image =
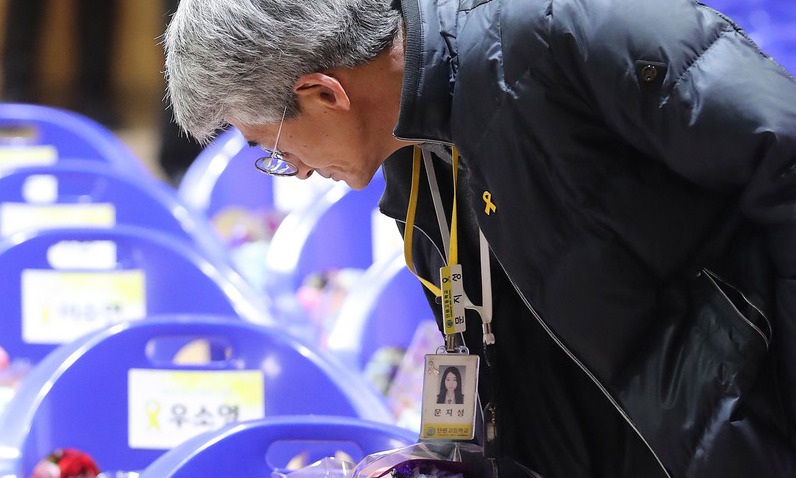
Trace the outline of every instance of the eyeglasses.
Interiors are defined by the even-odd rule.
[[[293,163],[284,159],[284,154],[278,148],[278,143],[285,117],[287,105],[283,112],[273,148],[268,148],[260,146],[267,154],[259,158],[255,162],[255,167],[263,173],[275,176],[295,176],[299,171],[297,166]]]

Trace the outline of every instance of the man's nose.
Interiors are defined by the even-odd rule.
[[[314,170],[314,169],[302,167],[300,165],[299,169],[299,173],[298,171],[297,177],[302,180],[307,179],[313,174]]]

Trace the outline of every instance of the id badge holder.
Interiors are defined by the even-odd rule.
[[[474,439],[479,356],[463,353],[427,354],[425,361],[420,438],[425,439],[456,440],[470,440]]]
[[[453,340],[456,334],[464,331],[466,327],[464,316],[464,294],[461,267],[459,264],[441,268],[441,280],[443,321],[447,353],[428,354],[425,358],[420,439],[457,440],[473,440],[475,433],[475,422],[480,358],[476,355],[470,355],[465,348],[455,348]]]

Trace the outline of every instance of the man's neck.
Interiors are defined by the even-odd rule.
[[[377,144],[377,149],[383,152],[384,158],[410,143],[397,140],[392,133],[398,118],[403,81],[404,63],[404,43],[403,28],[401,28],[392,46],[378,55],[370,62],[345,71],[346,89],[354,106],[359,109],[358,113],[368,134]]]

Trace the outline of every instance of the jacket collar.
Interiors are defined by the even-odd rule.
[[[401,0],[401,8],[405,23],[405,64],[401,103],[398,121],[393,133],[399,139],[423,140],[437,142],[452,143],[450,113],[456,65],[455,42],[455,22],[458,2],[450,0]]]

